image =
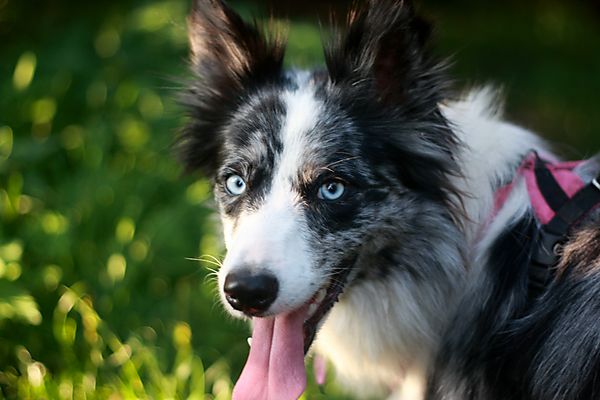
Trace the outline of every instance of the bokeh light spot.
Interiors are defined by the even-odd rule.
[[[142,116],[147,119],[157,119],[163,116],[164,108],[163,103],[160,97],[155,93],[151,91],[147,90],[143,92],[138,101],[138,108]]]
[[[43,268],[42,274],[42,280],[46,289],[49,291],[54,291],[58,286],[62,278],[62,270],[60,266],[54,265],[48,265]]]
[[[11,319],[16,318],[32,325],[39,325],[42,321],[42,316],[33,297],[19,290],[14,291],[14,288],[8,296],[4,293],[0,294],[0,320],[5,319]],[[24,354],[23,353],[23,358],[31,359]]]
[[[139,30],[150,32],[156,31],[166,26],[173,18],[175,2],[162,1],[139,8],[135,13],[134,16],[133,26]]]
[[[147,256],[149,250],[149,246],[147,242],[143,240],[136,240],[131,243],[129,250],[129,254],[133,260],[140,262],[144,260]]]
[[[125,275],[126,271],[126,259],[122,254],[116,253],[110,256],[107,263],[107,272],[110,279],[114,283],[122,281]]]
[[[135,233],[135,223],[132,219],[128,217],[123,217],[125,218],[121,218],[117,225],[116,230],[116,237],[118,241],[122,243],[126,243],[130,242],[133,238]]]
[[[83,146],[84,142],[84,130],[81,126],[77,125],[70,125],[63,129],[60,136],[61,143],[65,149],[70,150],[74,150]]]
[[[138,98],[139,94],[139,87],[132,82],[127,81],[120,84],[117,89],[115,95],[115,99],[116,103],[120,108],[125,109],[133,106]]]
[[[96,51],[99,56],[103,58],[108,58],[114,56],[118,51],[120,47],[121,41],[119,33],[115,28],[109,27],[101,31],[96,37],[94,43]]]
[[[5,161],[11,155],[13,147],[13,133],[12,129],[8,126],[2,126],[0,129],[0,162]]]
[[[203,203],[210,195],[210,191],[211,187],[209,181],[203,179],[195,182],[188,187],[186,191],[186,200],[191,204],[197,205]]]
[[[149,128],[145,123],[134,118],[131,117],[124,120],[119,126],[117,133],[122,146],[127,150],[134,151],[140,150],[147,143],[149,136]]]
[[[32,122],[35,124],[45,124],[50,123],[53,119],[55,115],[57,106],[55,99],[50,97],[46,97],[36,101],[32,104],[31,113]]]
[[[6,265],[4,273],[4,278],[10,281],[16,281],[21,276],[22,272],[22,268],[20,264],[16,262],[10,262]]]
[[[17,205],[16,207],[19,214],[24,215],[29,213],[32,211],[34,204],[34,200],[32,197],[25,195],[20,195],[17,199]]]
[[[53,235],[59,235],[65,233],[69,225],[67,218],[59,213],[55,212],[47,212],[42,215],[41,220],[41,226],[45,233]]]
[[[29,51],[22,54],[19,58],[16,65],[13,75],[13,87],[18,91],[22,91],[29,87],[33,79],[35,73],[37,61],[36,55],[32,52]]]
[[[7,262],[15,261],[19,261],[21,259],[23,252],[23,244],[19,241],[13,241],[1,246],[0,247],[0,259],[1,259]]]
[[[191,344],[192,332],[190,326],[186,323],[181,321],[176,323],[173,332],[173,342],[176,348],[181,348],[187,347]]]

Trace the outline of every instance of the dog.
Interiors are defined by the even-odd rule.
[[[235,317],[251,319],[253,328],[249,358],[232,394],[235,400],[298,399],[306,386],[305,354],[322,357],[332,365],[341,384],[356,396],[441,399],[600,399],[600,215],[594,201],[570,217],[563,236],[553,236],[544,230],[552,217],[565,211],[544,209],[544,186],[534,178],[543,174],[565,203],[572,206],[579,190],[594,199],[600,168],[600,157],[562,165],[546,143],[533,133],[503,120],[497,94],[488,87],[457,96],[449,85],[444,64],[432,56],[429,43],[431,29],[408,0],[372,0],[350,11],[346,28],[337,30],[325,47],[325,67],[309,71],[283,68],[285,42],[280,35],[266,35],[259,26],[246,22],[221,0],[195,0],[189,19],[191,64],[195,77],[183,97],[190,117],[178,140],[179,153],[187,171],[199,171],[213,180],[215,199],[222,222],[227,253],[218,275],[219,294],[226,309]],[[567,175],[576,181],[575,187],[562,188]]]

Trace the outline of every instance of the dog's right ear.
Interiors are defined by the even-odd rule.
[[[188,109],[191,119],[179,139],[179,153],[187,171],[199,170],[208,176],[213,177],[219,164],[223,139],[223,128],[243,98],[255,87],[279,80],[282,72],[285,44],[281,38],[272,38],[264,35],[260,27],[256,23],[248,24],[222,0],[194,0],[188,23],[192,70],[196,78],[192,85],[183,96],[183,102]]]

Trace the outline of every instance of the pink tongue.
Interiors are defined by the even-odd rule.
[[[250,352],[247,362],[233,392],[232,400],[296,400],[301,396],[306,386],[306,375],[304,363],[304,344],[303,325],[306,314],[306,306],[299,310],[273,318],[254,318],[252,340]]]

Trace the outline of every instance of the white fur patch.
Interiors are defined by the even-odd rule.
[[[312,143],[308,135],[318,122],[318,120],[322,106],[315,98],[311,87],[304,87],[298,91],[286,93],[284,98],[286,106],[286,119],[282,128],[282,136],[283,149],[280,158],[275,178],[274,183],[286,184],[293,178],[297,176],[301,170],[302,165],[310,151],[311,146],[316,146],[318,143]]]
[[[462,100],[442,107],[443,112],[450,122],[456,134],[463,145],[463,149],[458,158],[464,178],[455,180],[457,187],[466,195],[462,197],[469,220],[465,221],[467,240],[472,243],[480,239],[493,211],[495,190],[498,182],[509,182],[524,155],[534,148],[552,160],[552,157],[544,141],[528,130],[502,120],[501,103],[498,99],[498,95],[491,87],[486,87],[471,92]],[[507,202],[504,208],[515,207],[512,211],[503,212],[503,215],[513,215],[515,219],[521,217],[523,204]],[[511,218],[502,219],[506,225]]]

